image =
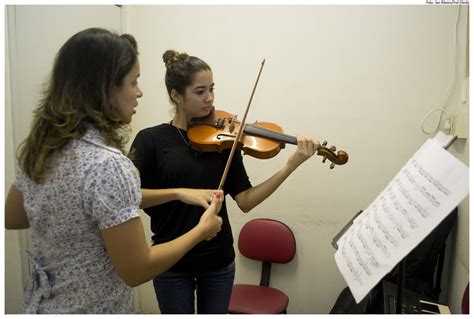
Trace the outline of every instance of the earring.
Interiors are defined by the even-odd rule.
[[[181,101],[179,100],[175,101],[178,103],[181,103]]]

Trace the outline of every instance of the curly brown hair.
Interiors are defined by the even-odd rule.
[[[128,139],[129,126],[121,121],[117,108],[112,102],[112,98],[119,87],[123,84],[123,80],[137,61],[138,56],[137,43],[133,36],[126,34],[120,35],[101,28],[90,28],[74,34],[61,48],[56,56],[50,78],[46,84],[43,93],[43,97],[35,110],[31,129],[27,138],[23,141],[18,150],[18,159],[21,169],[35,182],[40,184],[42,176],[47,169],[46,162],[49,156],[60,149],[71,139],[79,139],[85,134],[88,122],[98,128],[101,132],[106,144],[117,148],[124,152],[124,147]]]

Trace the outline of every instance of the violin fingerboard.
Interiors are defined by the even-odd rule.
[[[295,145],[297,145],[297,141],[296,137],[282,133],[277,132],[261,127],[257,125],[249,124],[247,124],[244,129],[244,132],[249,134],[267,138],[274,140]]]

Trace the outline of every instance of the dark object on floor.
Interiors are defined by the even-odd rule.
[[[424,300],[437,302],[441,291],[441,283],[446,243],[449,234],[457,218],[457,207],[424,239],[424,240],[407,255],[406,260],[405,283],[404,287],[420,295]],[[348,287],[344,288],[338,297],[330,313],[333,314],[356,314],[365,313],[380,314],[384,313],[383,300],[383,280],[397,284],[398,270],[396,266],[393,271],[386,275],[359,304],[356,303]]]

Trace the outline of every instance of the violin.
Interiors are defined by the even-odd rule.
[[[231,148],[235,142],[242,124],[237,118],[237,116],[222,110],[213,110],[207,117],[194,119],[192,125],[187,132],[189,140],[193,148],[201,152],[220,152],[223,150]],[[237,149],[242,150],[246,154],[259,159],[267,159],[275,156],[284,148],[286,143],[296,145],[297,141],[296,137],[290,135],[284,134],[282,129],[278,124],[267,122],[256,122],[252,124],[244,124],[243,132],[240,138],[237,142]],[[348,155],[345,151],[339,150],[336,154],[336,146],[326,147],[327,143],[325,140],[317,151],[318,155],[323,157],[323,164],[328,158],[331,163],[330,168],[333,169],[337,165],[342,165],[348,162]]]

